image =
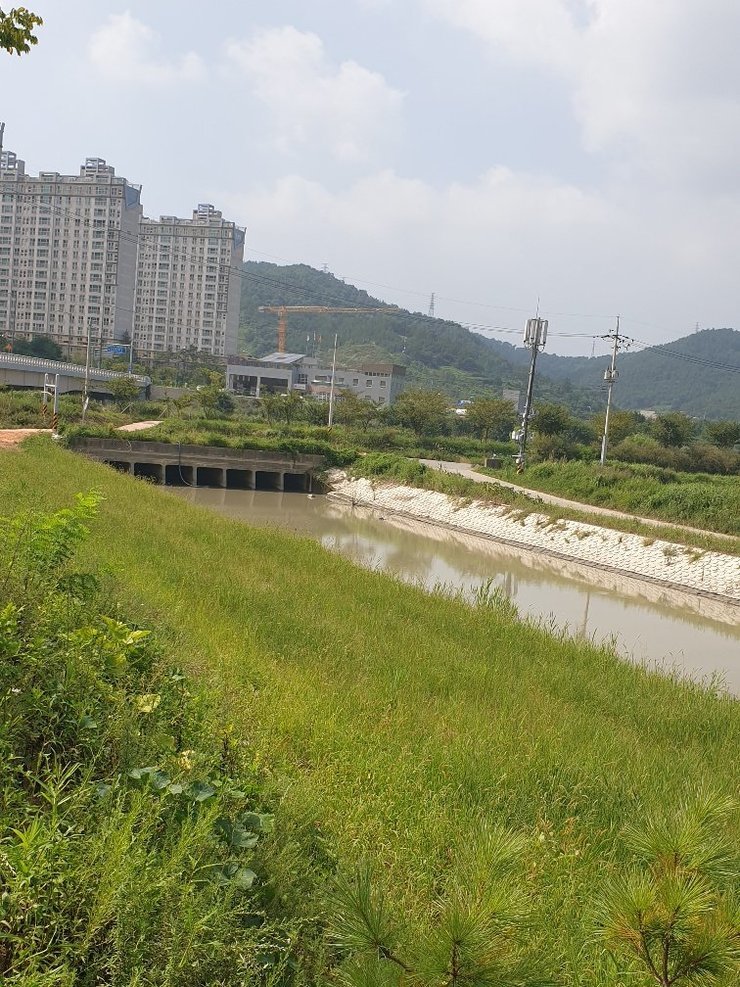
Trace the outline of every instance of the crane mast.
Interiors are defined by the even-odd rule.
[[[396,306],[368,307],[338,307],[314,305],[275,305],[273,306],[260,306],[259,311],[263,313],[278,314],[278,320],[277,353],[284,353],[287,339],[287,325],[288,313],[311,314],[364,314],[395,313],[402,310]]]

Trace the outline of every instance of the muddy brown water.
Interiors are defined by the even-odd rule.
[[[740,697],[740,606],[677,591],[648,582],[508,546],[484,538],[405,519],[382,515],[324,496],[309,497],[303,494],[194,488],[171,491],[184,499],[253,525],[275,527],[308,536],[364,566],[380,570],[429,589],[446,588],[472,597],[486,584],[499,587],[516,606],[521,615],[596,641],[613,640],[619,653],[633,661],[676,671],[702,681],[720,680],[722,688]]]

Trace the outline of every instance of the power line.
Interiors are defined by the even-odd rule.
[[[653,344],[630,337],[623,337],[643,351],[650,350],[659,356],[666,356],[711,369],[740,373],[740,366],[728,364],[669,348],[666,344]]]
[[[713,370],[740,373],[740,367],[671,349],[665,344],[645,342],[632,337],[622,336],[623,340],[641,348],[652,350],[658,355],[678,359]],[[217,262],[216,266],[240,278],[252,281],[267,287],[314,299],[317,293],[315,289],[231,266],[222,262]],[[106,232],[130,243],[138,243],[145,234],[123,230],[114,226],[109,220],[102,226],[95,226],[93,219],[71,209],[52,203],[38,203],[38,208],[66,215],[95,230]],[[518,334],[521,330],[506,326],[492,326],[474,323],[451,322],[471,331],[511,334]],[[435,294],[434,299],[441,298],[455,303],[511,311],[527,311],[526,309],[475,302]],[[579,338],[596,340],[603,337],[598,334],[590,333],[550,332],[551,336],[562,338]],[[390,305],[388,316],[398,315],[423,324],[428,323],[430,316],[419,315],[409,312],[392,313]],[[580,313],[549,312],[546,314],[572,318],[603,318],[607,317]],[[346,299],[328,292],[321,292],[321,298],[346,305]],[[664,328],[630,318],[629,322],[668,331]],[[390,289],[415,294],[423,294],[410,289],[402,289],[386,285],[378,285]],[[134,310],[120,306],[120,310],[133,315]],[[352,278],[362,283],[374,284],[361,278]],[[16,196],[20,196],[20,192],[12,190]],[[248,248],[254,253],[261,252]]]

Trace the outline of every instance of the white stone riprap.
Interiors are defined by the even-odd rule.
[[[374,510],[403,516],[470,533],[576,561],[583,564],[625,573],[695,593],[712,595],[740,605],[740,558],[729,554],[702,550],[662,540],[569,520],[553,520],[549,516],[534,512],[525,514],[508,506],[498,506],[468,498],[459,498],[432,491],[371,481],[365,478],[349,479],[341,472],[332,475],[332,495]]]

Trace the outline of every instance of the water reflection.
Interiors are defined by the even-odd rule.
[[[178,496],[255,525],[277,527],[312,537],[331,550],[342,553],[361,565],[382,570],[431,589],[443,586],[472,598],[487,582],[501,589],[523,615],[556,625],[597,641],[615,638],[618,649],[633,660],[680,669],[697,678],[721,675],[728,689],[740,696],[740,609],[713,599],[683,593],[658,585],[470,535],[402,518],[382,515],[328,497],[249,491],[194,488],[172,491]]]

